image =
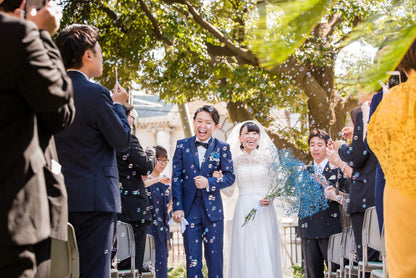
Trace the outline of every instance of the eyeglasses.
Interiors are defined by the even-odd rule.
[[[127,115],[130,117],[134,120],[135,120],[135,117],[131,115]]]
[[[157,161],[162,164],[168,164],[169,160],[167,158],[166,160],[158,159]]]

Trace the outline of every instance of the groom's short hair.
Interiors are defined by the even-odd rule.
[[[195,120],[198,113],[202,112],[206,112],[210,114],[212,118],[215,123],[215,125],[217,125],[219,124],[220,116],[217,110],[214,106],[208,105],[204,105],[204,106],[197,109],[194,114],[193,119],[194,120]]]
[[[316,129],[312,130],[308,138],[308,145],[310,145],[310,142],[313,137],[318,137],[322,139],[324,139],[326,145],[328,144],[330,137],[328,134],[328,133],[321,129]]]

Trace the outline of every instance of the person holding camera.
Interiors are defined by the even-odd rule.
[[[308,140],[311,155],[314,160],[312,165],[309,166],[313,175],[323,176],[329,184],[325,189],[325,195],[328,200],[328,208],[318,212],[314,215],[299,219],[297,232],[301,240],[301,247],[304,258],[304,270],[309,278],[324,278],[324,260],[328,266],[327,255],[327,249],[330,235],[342,232],[340,204],[343,202],[342,191],[346,191],[348,187],[348,181],[339,169],[328,162],[326,155],[327,148],[330,137],[324,130],[317,129],[311,131]],[[339,194],[335,194],[338,189]],[[335,264],[333,269],[336,269]]]
[[[28,15],[26,20],[21,17],[24,5],[21,0],[0,0],[0,37],[6,41],[0,45],[0,68],[1,138],[0,176],[2,191],[0,199],[0,277],[50,277],[50,264],[51,238],[67,240],[67,195],[57,157],[53,134],[67,127],[72,123],[75,112],[72,95],[72,82],[67,75],[58,50],[50,37],[58,30],[61,15],[56,4],[50,1],[35,14]]]

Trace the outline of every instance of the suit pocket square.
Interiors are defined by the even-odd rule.
[[[335,177],[337,176],[333,175],[327,180],[335,180],[337,178]]]

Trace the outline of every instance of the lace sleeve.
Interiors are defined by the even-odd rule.
[[[416,188],[414,185],[414,178],[416,175],[416,95],[416,74],[411,74],[406,82],[392,88],[389,92],[383,99],[370,120],[367,137],[368,143],[380,162],[386,178],[386,184],[401,191],[403,195],[416,199]]]

